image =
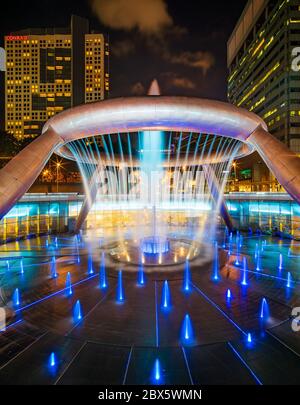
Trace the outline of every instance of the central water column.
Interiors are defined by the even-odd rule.
[[[164,133],[160,131],[145,131],[141,133],[141,148],[140,152],[141,170],[141,197],[144,204],[148,209],[151,209],[151,235],[146,237],[141,240],[141,249],[143,254],[160,255],[168,252],[170,248],[170,244],[166,237],[163,234],[161,224],[157,222],[157,207],[160,200],[162,179],[164,174],[163,167]],[[158,84],[156,80],[154,80],[151,85],[148,94],[150,96],[159,96],[160,92]]]

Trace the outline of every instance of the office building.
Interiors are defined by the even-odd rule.
[[[5,126],[7,131],[18,138],[33,138],[39,135],[45,122],[52,116],[68,108],[82,104],[102,100],[108,96],[109,90],[109,44],[107,39],[103,34],[90,32],[88,20],[72,15],[70,27],[65,29],[58,28],[28,29],[13,33],[5,37],[5,47],[7,55],[5,85]]]
[[[228,42],[228,66],[229,70],[228,87],[228,98],[231,103],[244,108],[257,114],[265,120],[268,126],[269,132],[296,152],[300,154],[300,68],[297,67],[296,56],[300,54],[300,39],[300,5],[299,0],[249,0]]]

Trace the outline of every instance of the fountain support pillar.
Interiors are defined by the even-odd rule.
[[[297,203],[300,204],[300,160],[298,156],[280,141],[260,126],[247,138],[247,142],[254,146],[270,170],[274,175],[282,186]]]
[[[76,222],[75,233],[78,233],[82,227],[88,215],[90,210],[96,199],[97,195],[97,175],[99,172],[99,165],[95,170],[92,177],[90,181],[89,190],[89,195],[86,195],[85,199]]]
[[[206,180],[211,194],[217,206],[218,204],[220,208],[220,214],[225,224],[230,232],[234,231],[234,227],[229,213],[225,202],[223,197],[220,197],[220,191],[219,193],[220,186],[217,178],[213,169],[208,165],[202,165],[204,174]]]
[[[56,148],[64,143],[63,139],[49,125],[48,129],[20,152],[3,167],[0,171],[0,221],[28,190],[32,185],[41,172],[47,162]]]

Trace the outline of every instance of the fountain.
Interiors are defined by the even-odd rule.
[[[75,305],[74,308],[74,321],[77,322],[81,321],[82,319],[82,314],[81,305],[79,300],[77,300]]]
[[[51,367],[55,367],[56,365],[56,357],[54,352],[53,351],[50,355],[49,360],[49,366]]]
[[[88,275],[92,275],[94,274],[93,263],[93,258],[91,254],[89,254],[88,259]]]
[[[56,258],[54,255],[51,260],[50,271],[51,278],[55,279],[55,278],[59,277],[58,276],[56,268]]]
[[[194,343],[194,333],[192,323],[189,315],[187,314],[186,314],[183,321],[181,331],[181,339],[183,344],[186,345],[190,345]]]
[[[191,278],[190,269],[190,265],[188,260],[186,260],[185,265],[184,273],[183,284],[183,291],[186,292],[190,292],[191,290]]]
[[[118,272],[118,277],[117,290],[116,301],[119,303],[123,303],[125,300],[123,284],[122,270]]]
[[[241,284],[242,286],[246,286],[248,285],[247,280],[247,260],[245,256],[243,258],[243,265],[242,280]]]
[[[226,296],[227,301],[230,302],[232,298],[232,293],[230,289],[227,289]]]
[[[171,296],[168,281],[164,281],[162,290],[161,301],[161,308],[166,311],[167,309],[168,311],[171,307]]]
[[[20,293],[18,288],[16,288],[13,294],[13,300],[12,298],[13,304],[14,307],[18,307],[20,304]]]
[[[260,311],[260,318],[263,320],[268,318],[269,316],[269,308],[266,298],[263,298],[261,302]]]
[[[248,344],[252,344],[252,337],[251,333],[248,333],[247,336],[247,342]]]
[[[279,271],[283,270],[283,256],[280,252],[279,257],[278,269]]]
[[[240,250],[239,237],[237,234],[236,243],[236,256],[234,264],[237,266],[241,265],[240,264]]]
[[[261,254],[258,250],[256,257],[256,271],[261,271]]]
[[[233,235],[231,231],[230,233],[228,247],[228,257],[232,256],[231,255],[232,249],[232,243]]]
[[[215,281],[219,280],[219,257],[218,244],[219,243],[215,242],[214,247],[214,252],[213,269],[213,280]]]
[[[105,261],[105,254],[106,253],[102,252],[100,266],[99,279],[100,277],[100,289],[106,289],[108,285],[106,276]]]
[[[138,277],[137,284],[140,286],[144,286],[145,284],[145,279],[144,268],[142,263],[141,262],[139,266]]]
[[[225,249],[226,249],[227,234],[228,230],[226,226],[224,233],[223,240],[222,248]]]
[[[71,276],[70,272],[67,273],[66,282],[66,292],[68,296],[71,296],[73,294],[71,280]]]
[[[23,275],[24,273],[24,269],[23,260],[21,257],[20,264],[20,274]]]
[[[287,288],[291,288],[292,286],[292,277],[290,272],[288,272],[287,277],[287,281],[286,286]]]
[[[163,374],[162,376],[162,371],[159,359],[156,359],[154,365],[152,373],[151,382],[154,384],[162,384],[162,380]]]

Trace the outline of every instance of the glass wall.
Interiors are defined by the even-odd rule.
[[[0,243],[20,238],[48,233],[60,233],[75,229],[74,225],[81,208],[84,196],[80,195],[56,194],[58,195],[28,194],[0,221]],[[300,239],[300,206],[285,195],[275,195],[261,196],[254,193],[242,193],[226,195],[227,206],[237,228],[244,230],[251,228],[253,232],[259,230],[267,234],[275,234],[289,238]],[[99,225],[103,227],[112,227],[116,221],[120,224],[120,207],[107,207],[106,213],[98,211],[96,217],[101,219]],[[122,218],[126,223],[126,218],[132,220],[137,217],[133,211],[125,213],[127,207],[122,207]],[[95,221],[95,213],[92,209],[90,220]],[[184,224],[189,222],[181,218]]]
[[[250,200],[242,196],[232,198],[228,197],[227,204],[230,214],[234,221],[236,227],[242,230],[250,228],[254,231],[260,230],[264,233],[273,234],[300,239],[300,205],[289,199],[283,200],[281,195],[281,200],[271,200],[270,196],[267,200],[262,197],[257,197],[255,200],[253,195]]]
[[[81,199],[73,201],[66,200],[56,201],[51,199],[47,201],[39,200],[40,197],[36,197],[35,200],[25,202],[21,201],[14,206],[11,210],[0,222],[0,242],[2,242],[30,236],[46,234],[47,233],[60,233],[68,231],[71,218],[76,218],[80,210],[82,203]]]

